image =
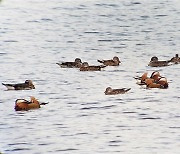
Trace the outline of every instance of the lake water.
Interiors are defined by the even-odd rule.
[[[152,56],[157,56],[161,60],[168,60],[180,51],[180,1],[176,0],[76,0],[52,0],[48,1],[42,0],[2,0],[0,3],[0,82],[9,83],[18,83],[23,82],[27,79],[31,79],[34,83],[37,89],[25,91],[7,91],[3,85],[0,85],[0,151],[4,154],[47,154],[51,153],[72,154],[117,154],[121,153],[130,154],[179,154],[180,148],[180,82],[179,77],[180,69],[180,65],[174,65],[166,67],[154,68],[147,66]],[[109,59],[117,55],[123,63],[118,67],[106,67],[100,72],[81,72],[77,69],[61,69],[55,62],[72,61],[77,57],[93,65],[98,65],[97,59]],[[151,73],[157,70],[161,75],[166,77],[169,83],[169,89],[146,89],[137,85],[134,76],[140,75],[145,72]],[[15,100],[19,98],[29,99],[29,96],[34,96],[42,102],[48,102],[50,103],[37,110],[15,112],[14,108]],[[121,95],[109,96],[104,95],[104,90],[109,86],[116,88],[131,88],[131,90],[125,94]]]

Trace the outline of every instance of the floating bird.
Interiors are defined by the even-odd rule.
[[[152,82],[155,82],[161,77],[159,72],[158,71],[154,71],[154,73],[153,71],[150,77],[148,77],[148,73],[146,72],[140,77],[133,77],[138,80],[137,83],[139,85],[145,85],[146,84],[145,81],[147,79],[152,80]]]
[[[114,59],[108,60],[96,60],[101,63],[102,63],[107,66],[119,66],[119,63],[121,63],[118,57],[116,56],[114,57],[112,58]]]
[[[150,80],[151,78],[153,82],[157,82],[161,77],[160,73],[158,71],[154,71],[154,73],[153,71],[150,77]]]
[[[161,84],[164,89],[168,88],[168,86],[169,86],[166,78],[165,77],[161,77],[161,79],[160,77],[156,83],[160,84],[160,86]]]
[[[80,58],[76,58],[74,62],[69,62],[55,63],[58,64],[60,67],[65,68],[80,68],[82,64],[82,62]]]
[[[3,83],[1,84],[7,87],[7,90],[26,90],[35,89],[35,87],[32,82],[31,80],[27,80],[23,83],[11,84],[7,84]]]
[[[155,57],[152,57],[148,65],[148,66],[155,67],[159,67],[168,66],[169,65],[171,61],[170,60],[164,61],[160,61],[159,62],[158,57],[154,56]]]
[[[168,87],[168,83],[166,78],[164,77],[160,78],[157,82],[152,82],[154,81],[150,79],[146,79],[145,81],[147,89],[148,88],[156,88],[167,89]]]
[[[48,103],[39,103],[39,102],[35,97],[31,96],[30,98],[32,99],[30,101],[23,99],[17,99],[15,102],[15,108],[13,108],[17,111],[20,111],[25,110],[26,111],[32,109],[37,109],[41,107],[41,105],[44,105]]]
[[[107,87],[104,93],[106,94],[104,95],[110,95],[123,94],[130,90],[132,88],[128,88],[114,89],[110,88],[112,87]]]
[[[145,81],[147,89],[148,88],[162,88],[161,84],[154,83],[151,79],[146,79]]]
[[[180,62],[180,58],[178,54],[176,54],[175,57],[173,57],[170,61],[175,64],[179,64]]]
[[[101,71],[102,68],[107,67],[105,65],[93,66],[95,65],[92,66],[88,66],[90,65],[86,62],[82,63],[82,66],[80,67],[80,71]]]

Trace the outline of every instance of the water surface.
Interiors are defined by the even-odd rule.
[[[176,0],[151,0],[147,1],[121,0],[86,0],[88,1],[78,0],[73,1],[67,0],[55,0],[47,1],[43,0],[39,1],[35,0],[2,0],[0,4],[0,82],[11,83],[23,82],[27,79],[32,79],[37,89],[28,91],[6,91],[2,84],[0,87],[0,114],[1,118],[0,123],[0,152],[7,154],[26,153],[33,154],[48,153],[79,154],[104,153],[150,154],[155,153],[174,154],[178,154],[180,150],[180,123],[179,104],[180,82],[179,77],[180,65],[158,68],[153,68],[146,66],[152,56],[157,56],[162,60],[169,59],[179,52],[180,46],[180,2]],[[108,59],[114,56],[119,56],[122,63],[119,67],[109,67],[105,68],[100,72],[81,72],[77,69],[61,69],[55,62],[68,61],[72,61],[77,57],[94,65],[98,65],[97,59]],[[137,85],[133,77],[147,71],[149,75],[155,70],[159,71],[161,75],[167,77],[169,84],[169,89],[153,89],[147,90]],[[29,96],[36,96],[40,101],[49,102],[49,104],[39,109],[25,112],[14,112],[14,103],[17,98],[24,98],[29,99]],[[109,86],[115,88],[130,87],[131,91],[123,95],[109,96],[104,95],[105,88]]]

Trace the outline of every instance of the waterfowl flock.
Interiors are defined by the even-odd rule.
[[[103,68],[111,66],[119,66],[121,62],[119,58],[120,57],[115,56],[111,59],[107,60],[98,60],[96,61],[102,64],[100,65],[89,65],[88,62],[82,62],[81,58],[77,58],[73,61],[67,62],[55,63],[58,65],[62,68],[78,68],[80,72],[81,71],[101,71]],[[143,73],[141,76],[133,77],[137,80],[137,84],[141,86],[146,86],[144,87],[148,89],[151,88],[155,88],[166,89],[169,87],[168,82],[166,77],[159,75],[161,74],[157,71],[153,71],[149,77],[148,76],[148,72]],[[25,99],[18,99],[15,101],[15,105],[14,109],[17,111],[27,111],[31,109],[37,109],[41,107],[41,105],[44,105],[48,103],[40,103],[35,97],[31,96],[29,101]],[[158,57],[154,56],[151,59],[148,65],[148,66],[153,67],[162,67],[171,65],[176,64],[180,64],[180,58],[178,54],[175,55],[175,56],[168,60],[158,60]],[[27,80],[23,83],[12,84],[10,83],[2,83],[7,89],[8,90],[30,90],[35,89],[35,87],[32,81],[33,80]],[[114,89],[110,87],[107,87],[104,92],[105,95],[112,95],[123,94],[131,90],[131,88],[122,88]]]
[[[161,61],[157,58],[159,57],[154,56],[152,57],[148,65],[148,66],[155,67],[161,67],[170,65],[175,64],[176,64],[180,63],[180,56],[179,58],[178,54],[176,54],[175,57],[174,57],[169,60],[161,60]]]

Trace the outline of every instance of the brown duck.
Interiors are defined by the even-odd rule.
[[[130,90],[132,88],[128,88],[114,89],[110,88],[112,87],[107,87],[104,93],[106,94],[104,95],[110,95],[123,94]]]
[[[102,68],[107,67],[105,65],[93,66],[95,65],[92,66],[88,66],[90,65],[86,62],[82,63],[82,66],[80,67],[80,71],[101,71]]]
[[[99,62],[104,64],[102,65],[111,66],[119,66],[120,62],[121,63],[118,57],[116,56],[114,57],[112,58],[114,59],[106,60],[96,60]]]
[[[23,83],[11,84],[7,84],[3,83],[1,84],[7,87],[7,90],[26,90],[35,89],[35,87],[32,81],[31,80],[27,80]]]
[[[69,62],[55,63],[58,64],[60,67],[65,68],[80,68],[82,64],[82,62],[80,58],[76,58],[74,62]]]
[[[171,61],[170,60],[164,61],[160,61],[159,62],[158,57],[154,56],[155,57],[152,57],[148,65],[148,66],[155,67],[159,67],[168,66],[169,65]]]

